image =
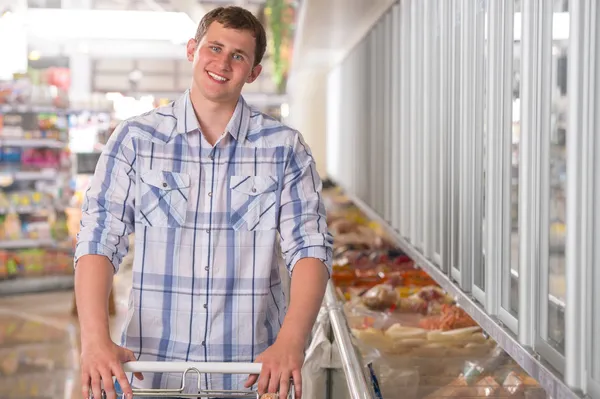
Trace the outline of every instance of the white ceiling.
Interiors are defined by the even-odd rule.
[[[330,68],[340,62],[345,56],[365,35],[373,24],[394,4],[396,0],[303,0],[298,20],[291,74],[308,69],[323,68]]]

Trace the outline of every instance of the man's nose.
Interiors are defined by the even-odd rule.
[[[221,70],[228,71],[231,69],[231,58],[229,54],[223,52],[218,55],[218,64],[221,69]]]

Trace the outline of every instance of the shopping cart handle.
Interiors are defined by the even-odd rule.
[[[133,361],[122,364],[125,372],[172,373],[183,373],[187,370],[194,369],[201,373],[218,374],[260,374],[262,363],[256,363],[217,362],[178,362],[156,361]]]

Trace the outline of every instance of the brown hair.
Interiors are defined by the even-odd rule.
[[[230,6],[226,7],[219,7],[212,10],[205,14],[198,26],[195,39],[198,43],[205,35],[209,27],[213,22],[217,22],[229,29],[242,30],[251,32],[255,39],[255,55],[254,66],[260,64],[266,50],[266,35],[264,27],[256,17],[249,11],[243,8],[235,6]]]

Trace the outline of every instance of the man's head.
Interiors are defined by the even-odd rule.
[[[198,89],[206,99],[216,102],[228,102],[237,100],[245,83],[251,83],[258,77],[262,68],[260,64],[266,49],[266,34],[263,26],[253,14],[243,8],[230,6],[232,7],[220,7],[212,10],[204,16],[199,25],[194,39],[190,39],[187,46],[187,57],[189,61],[193,62],[194,88]]]

